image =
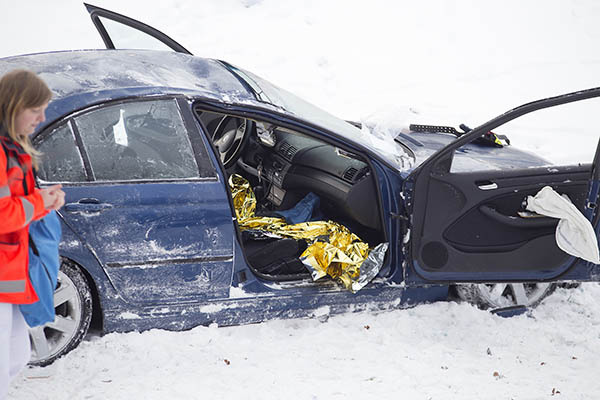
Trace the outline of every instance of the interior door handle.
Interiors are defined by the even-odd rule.
[[[498,188],[498,186],[495,182],[489,181],[477,181],[476,184],[480,190],[493,190]]]
[[[505,225],[518,228],[549,228],[554,226],[558,223],[558,219],[547,217],[525,218],[514,216],[505,215],[499,212],[495,209],[487,205],[483,205],[479,207],[481,213],[490,218]]]
[[[64,206],[64,210],[68,212],[74,212],[95,213],[110,209],[114,207],[110,204],[106,203],[101,203],[98,199],[92,198],[84,198],[74,203],[69,203]]]

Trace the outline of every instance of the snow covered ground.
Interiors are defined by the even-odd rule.
[[[562,289],[529,315],[504,319],[465,304],[440,303],[380,314],[355,314],[332,317],[325,323],[314,320],[274,321],[250,326],[226,328],[200,327],[184,332],[151,331],[143,333],[112,334],[83,343],[79,348],[49,367],[30,370],[16,382],[11,392],[15,399],[373,399],[549,399],[554,397],[568,399],[597,399],[600,386],[598,379],[600,323],[599,285],[587,285],[575,290]]]
[[[15,381],[9,395],[10,399],[196,399],[343,399],[347,398],[398,399],[597,399],[600,395],[600,302],[600,285],[586,284],[576,289],[562,289],[529,314],[504,320],[466,304],[440,303],[380,314],[356,314],[331,317],[326,323],[313,320],[274,321],[256,325],[230,328],[202,327],[179,333],[159,331],[96,336],[50,367],[31,369]],[[475,126],[515,106],[543,97],[599,86],[597,41],[600,37],[600,4],[592,0],[546,0],[487,2],[462,0],[384,1],[185,0],[150,3],[143,1],[97,0],[95,4],[136,18],[164,31],[197,55],[224,59],[252,71],[345,119],[366,120],[389,126],[403,126],[411,122],[456,125],[462,122]],[[2,14],[0,56],[51,50],[103,47],[81,2],[72,0],[19,2],[0,0]],[[598,138],[597,101],[527,119],[505,129],[513,143],[560,163],[591,161]]]

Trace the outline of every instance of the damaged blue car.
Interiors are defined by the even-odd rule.
[[[232,325],[254,323],[276,318],[320,317],[343,312],[392,309],[456,297],[490,309],[535,305],[552,292],[558,282],[598,281],[600,266],[560,250],[555,238],[558,219],[525,211],[524,200],[548,186],[567,197],[598,232],[599,151],[592,163],[550,167],[544,158],[516,149],[491,131],[519,117],[535,111],[600,96],[600,88],[545,99],[520,106],[472,130],[414,124],[410,130],[383,135],[331,115],[243,69],[223,61],[197,57],[164,34],[133,19],[86,4],[107,49],[42,53],[0,59],[0,75],[16,67],[32,70],[46,81],[55,94],[33,143],[43,154],[37,176],[41,185],[63,184],[67,200],[60,212],[64,235],[60,247],[62,264],[55,294],[56,321],[31,330],[34,365],[46,365],[75,348],[91,328],[104,333],[156,328],[182,330],[206,324]],[[340,283],[344,255],[332,254],[326,276],[317,279],[306,252],[311,244],[333,238],[331,230],[308,239],[301,233],[287,236],[274,232],[271,218],[288,218],[294,217],[290,224],[328,221],[360,238],[366,259],[371,255],[371,277],[356,263],[350,278],[363,281],[351,291]],[[252,217],[268,223],[249,226],[242,217],[242,207],[251,207]],[[235,181],[247,186],[241,200],[234,196]]]

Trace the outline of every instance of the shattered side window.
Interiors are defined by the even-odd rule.
[[[105,181],[144,180],[158,180],[192,178],[199,177],[199,172],[187,132],[175,100],[156,100],[118,104],[90,112],[74,119],[86,151],[96,180]]]
[[[86,181],[86,175],[82,158],[76,144],[75,138],[70,123],[65,123],[44,136],[35,146],[42,154],[40,157],[39,167],[37,171],[37,175],[41,180],[49,182],[79,182]]]

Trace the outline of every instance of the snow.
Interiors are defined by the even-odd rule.
[[[372,399],[551,399],[553,391],[560,391],[560,399],[595,399],[600,386],[597,378],[600,307],[597,301],[600,291],[596,284],[576,289],[562,289],[530,314],[504,319],[466,304],[440,303],[379,314],[366,313],[335,316],[325,320],[280,320],[241,327],[198,327],[186,332],[149,331],[142,333],[110,334],[83,342],[78,349],[48,367],[32,369],[16,381],[11,392],[14,399],[177,399],[182,398],[239,399],[345,399],[349,398]]]
[[[337,316],[315,315],[315,319],[276,321],[241,327],[200,327],[184,332],[148,331],[92,337],[50,367],[29,369],[13,382],[9,399],[166,399],[171,398],[258,399],[382,399],[393,398],[426,399],[597,399],[600,383],[596,376],[600,365],[600,285],[586,284],[576,289],[561,289],[529,314],[505,319],[465,304],[439,303],[379,314],[360,313]],[[99,0],[95,4],[133,17],[163,30],[195,54],[226,60],[254,73],[344,119],[367,122],[392,129],[416,123],[475,126],[512,108],[530,101],[599,85],[597,41],[600,36],[600,4],[592,0],[548,0],[485,2],[473,0],[369,1],[185,0],[151,3],[139,1]],[[0,56],[63,49],[103,47],[81,2],[75,0],[22,2],[0,0],[3,17]],[[591,101],[526,117],[502,129],[512,143],[558,163],[591,162],[598,138],[597,102]],[[232,290],[232,295],[242,297],[244,292]]]

